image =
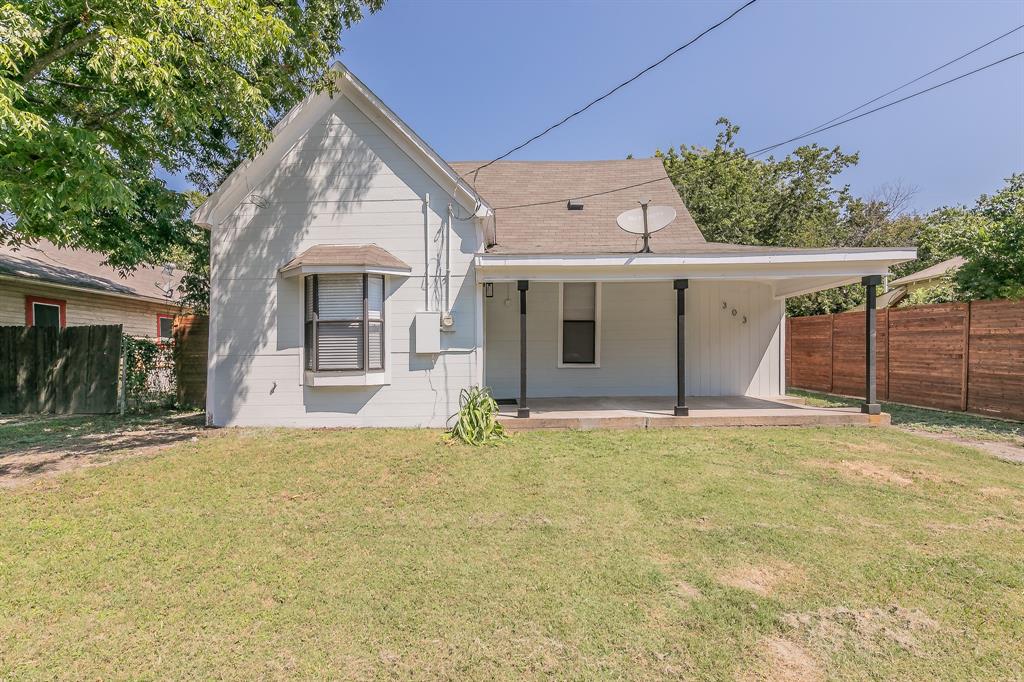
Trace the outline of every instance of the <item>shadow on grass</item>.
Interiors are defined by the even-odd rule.
[[[163,412],[140,415],[86,415],[68,416],[0,415],[0,486],[8,486],[28,478],[98,463],[109,455],[165,446],[194,438],[204,426],[204,415],[200,412]]]
[[[893,426],[914,430],[948,434],[967,439],[1003,441],[1024,445],[1024,423],[983,417],[971,414],[916,407],[896,403],[882,402],[882,409],[891,415]],[[790,389],[787,394],[806,399],[808,405],[819,407],[832,407],[855,406],[860,404],[860,399],[797,389]]]

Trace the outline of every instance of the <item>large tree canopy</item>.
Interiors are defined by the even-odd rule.
[[[329,87],[325,70],[331,55],[338,51],[341,30],[383,4],[383,0],[19,0],[9,5],[0,0],[0,243],[46,238],[60,245],[83,247],[106,253],[113,265],[129,268],[143,262],[156,262],[202,238],[183,220],[191,202],[187,196],[170,190],[160,178],[163,174],[184,174],[200,192],[209,192],[238,161],[259,151],[267,142],[273,122],[311,90]]]
[[[1024,174],[1016,174],[1007,179],[1006,185],[994,195],[981,195],[973,209],[961,207],[939,209],[930,214],[920,240],[921,250],[929,260],[942,260],[957,255],[963,256],[967,261],[951,279],[951,297],[960,300],[1003,298],[1013,299],[1024,298]]]
[[[682,146],[658,153],[669,175],[707,240],[753,245],[809,247],[914,245],[923,224],[921,217],[905,213],[907,204],[914,190],[901,185],[882,187],[873,198],[853,197],[848,186],[835,183],[839,173],[858,162],[858,154],[847,154],[837,147],[829,149],[815,144],[801,146],[784,158],[749,158],[744,149],[736,144],[739,127],[724,118],[717,121],[721,128],[713,148]],[[802,315],[842,311],[859,302],[863,294],[860,286],[850,286],[788,300],[789,314]],[[901,269],[909,273],[913,265]]]

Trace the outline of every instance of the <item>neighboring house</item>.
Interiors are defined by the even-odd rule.
[[[913,291],[932,287],[941,282],[943,278],[959,269],[966,262],[963,257],[957,256],[941,262],[906,276],[889,281],[886,290],[878,295],[876,307],[880,309],[884,308],[895,307]],[[865,304],[861,303],[849,309],[853,311],[861,311],[865,309]]]
[[[500,162],[474,173],[479,163],[447,163],[343,66],[336,64],[337,92],[306,97],[275,129],[272,141],[260,156],[240,166],[196,212],[192,219],[211,230],[211,307],[207,417],[216,425],[273,424],[315,426],[444,426],[465,387],[485,384],[501,400],[572,396],[659,396],[685,414],[685,396],[784,395],[784,298],[859,281],[879,282],[890,266],[916,257],[914,249],[801,249],[752,247],[706,242],[657,159],[569,162]],[[642,238],[618,229],[615,217],[645,196],[676,209],[677,219],[651,238],[653,253],[639,253]]]
[[[0,325],[34,325],[71,326],[105,324],[121,324],[126,334],[139,337],[170,338],[173,315],[180,314],[178,287],[182,273],[149,267],[140,268],[126,277],[121,276],[116,269],[103,264],[105,258],[102,254],[80,249],[61,249],[46,240],[20,246],[0,246]]]

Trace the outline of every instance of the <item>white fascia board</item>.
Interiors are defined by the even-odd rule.
[[[679,256],[634,254],[591,256],[515,256],[480,254],[476,256],[475,263],[481,283],[525,279],[537,281],[654,281],[678,278],[703,279],[774,280],[807,277],[830,277],[847,279],[867,275],[885,275],[890,266],[914,258],[916,254],[913,249],[877,250],[879,251],[766,253],[756,254],[716,254]]]
[[[280,271],[281,276],[285,278],[314,274],[361,274],[366,273],[407,277],[411,275],[411,270],[400,268],[389,268],[369,266],[323,265],[303,265]]]
[[[191,216],[193,222],[208,229],[224,220],[241,202],[310,127],[325,114],[334,101],[326,91],[308,95],[298,104],[273,128],[271,140],[266,149],[255,157],[240,164]],[[335,62],[330,68],[336,75],[337,88],[335,94],[346,96],[440,186],[446,190],[451,188],[457,201],[478,219],[491,215],[492,209],[437,153],[340,62]]]
[[[677,255],[643,254],[578,255],[522,255],[478,254],[476,258],[478,266],[487,267],[518,266],[558,266],[563,267],[596,266],[656,266],[673,265],[806,263],[837,263],[875,261],[885,261],[891,264],[916,259],[916,248],[885,249],[874,250],[841,251],[833,250],[795,250],[791,252],[717,253]]]

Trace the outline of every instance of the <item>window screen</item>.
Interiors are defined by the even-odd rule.
[[[47,326],[60,327],[60,306],[56,305],[40,303],[33,303],[33,322],[34,326]]]
[[[562,363],[567,364],[596,364],[596,283],[565,283],[562,288]]]
[[[341,275],[313,275],[305,278],[305,333],[306,367],[312,370],[344,370],[383,369],[384,357],[384,321],[383,314],[384,292],[384,277],[379,275],[345,274]]]

